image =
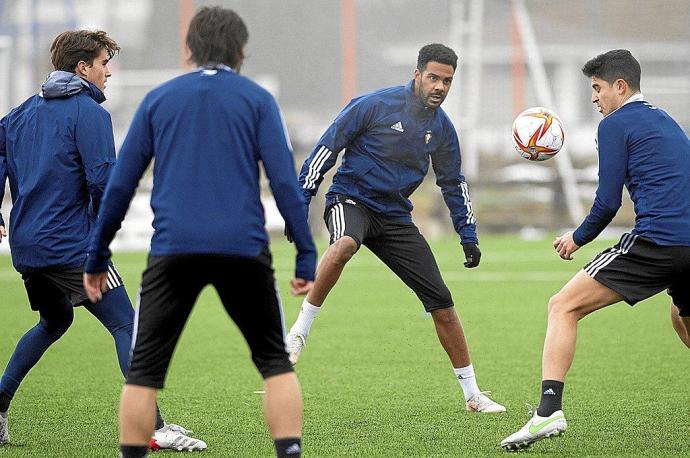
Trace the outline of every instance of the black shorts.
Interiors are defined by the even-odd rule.
[[[347,196],[336,196],[326,210],[324,218],[329,230],[331,244],[343,236],[348,236],[354,239],[357,244],[366,246],[394,272],[419,298],[427,312],[453,306],[452,297],[441,276],[438,266],[428,243],[413,223],[392,221],[375,213],[359,202]]]
[[[150,256],[143,277],[135,321],[135,336],[130,370],[127,379],[128,384],[157,388],[163,388],[166,375],[175,347],[200,291],[208,284],[214,285],[226,310],[243,335],[249,346],[253,362],[264,378],[292,371],[284,343],[284,330],[281,306],[276,290],[270,255],[266,253],[256,258],[215,255],[181,255],[154,257]]]
[[[83,278],[84,272],[83,268],[38,271],[21,274],[32,310],[36,311],[55,301],[58,295],[63,296],[74,306],[84,305],[88,300],[84,287]],[[109,262],[107,282],[108,290],[124,285],[122,279],[114,265]]]
[[[603,251],[584,267],[585,272],[602,284],[623,296],[626,302],[631,305],[648,298],[666,289],[677,307],[679,307],[681,316],[690,316],[690,247],[676,246],[661,246],[644,237],[626,233],[616,245]]]

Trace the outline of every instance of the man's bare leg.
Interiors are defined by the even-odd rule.
[[[352,258],[359,248],[355,240],[348,236],[343,236],[328,247],[321,259],[317,267],[315,282],[312,288],[307,295],[306,300],[313,305],[319,307],[323,304],[326,298],[339,279],[346,264]]]
[[[593,279],[582,269],[548,302],[548,324],[542,359],[542,380],[549,380],[564,381],[566,373],[571,367],[575,352],[578,321],[593,312],[607,306],[621,301],[624,297]]]
[[[562,408],[562,398],[565,377],[572,364],[576,346],[578,322],[590,313],[622,300],[622,296],[597,281],[581,269],[548,303],[548,324],[542,359],[542,373],[541,396],[539,407],[530,420],[521,429],[507,437],[500,444],[505,450],[517,450],[529,447],[532,443],[546,438],[560,435],[567,429],[567,423]]]
[[[439,340],[447,354],[454,368],[467,367],[471,362],[468,348],[461,322],[456,312],[454,307],[451,307],[432,311],[431,313]]]
[[[339,279],[346,264],[352,258],[359,248],[354,239],[348,236],[343,236],[328,247],[317,266],[316,278],[302,305],[297,319],[291,328],[286,338],[286,343],[291,363],[296,363],[304,346],[312,324],[319,312],[326,298]]]
[[[157,390],[153,388],[135,385],[126,384],[123,389],[121,398],[119,415],[120,433],[120,447],[135,447],[145,452],[148,450],[150,438],[153,436],[155,425],[156,413],[156,402]],[[127,454],[123,452],[123,456],[135,456]]]
[[[673,327],[676,332],[683,343],[690,349],[690,317],[683,317],[679,316],[680,310],[673,302],[671,302],[670,309],[671,319]]]

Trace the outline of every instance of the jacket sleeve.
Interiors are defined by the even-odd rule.
[[[308,206],[312,197],[316,195],[318,188],[324,177],[324,174],[334,166],[337,160],[337,155],[353,141],[359,134],[367,129],[372,115],[373,106],[368,98],[364,96],[352,100],[340,113],[318,141],[317,145],[303,165],[299,177],[299,182],[305,202]]]
[[[0,122],[0,211],[3,202],[5,190],[5,185],[7,177],[7,159],[6,142],[6,138],[5,117]],[[1,211],[0,214],[0,226],[5,226],[4,220]]]
[[[87,104],[80,104],[79,112],[75,128],[75,142],[84,167],[88,192],[90,197],[92,214],[95,218],[98,213],[104,190],[112,167],[115,162],[115,150],[111,119],[109,114],[99,106],[92,107]]]
[[[148,110],[147,98],[145,98],[136,113],[124,142],[105,191],[101,210],[91,237],[85,271],[89,273],[105,272],[111,253],[108,247],[121,225],[140,179],[145,171],[153,156],[153,139]]]
[[[467,184],[461,170],[461,157],[459,143],[456,131],[451,123],[447,128],[443,144],[431,157],[437,185],[441,188],[442,194],[446,204],[449,209],[452,222],[455,230],[460,236],[462,243],[478,243],[476,231],[476,220]]]
[[[616,124],[612,118],[602,120],[599,125],[597,137],[599,164],[599,181],[593,205],[588,215],[579,227],[574,231],[573,240],[578,246],[582,246],[594,240],[612,220],[620,207],[622,202],[622,192],[627,172],[628,154],[624,128]]]
[[[272,192],[279,210],[290,232],[293,236],[297,252],[295,277],[311,281],[315,278],[316,259],[317,253],[307,221],[307,210],[302,200],[299,186],[297,180],[291,148],[286,128],[278,107],[273,97],[269,96],[261,106],[259,115],[258,136],[258,151],[268,178]]]

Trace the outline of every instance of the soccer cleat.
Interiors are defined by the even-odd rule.
[[[543,439],[559,436],[564,433],[567,427],[567,423],[564,414],[562,410],[559,410],[547,417],[541,417],[535,412],[529,421],[520,430],[504,439],[500,444],[502,448],[508,451],[515,451],[528,448],[534,443]]]
[[[466,402],[466,410],[471,412],[486,413],[501,413],[506,412],[506,408],[504,406],[499,404],[488,397],[489,392],[485,391],[476,394],[468,400]]]
[[[154,437],[150,439],[149,444],[151,450],[156,451],[163,449],[167,449],[179,451],[201,451],[207,449],[207,444],[203,441],[189,436],[193,432],[175,424],[165,424],[164,428],[159,429],[154,432]]]
[[[2,445],[9,444],[10,440],[9,432],[8,427],[8,420],[7,416],[4,416],[0,415],[0,445]]]
[[[302,350],[306,344],[306,336],[293,331],[290,331],[286,337],[286,349],[289,354],[289,358],[290,362],[294,365],[296,364],[300,356]]]

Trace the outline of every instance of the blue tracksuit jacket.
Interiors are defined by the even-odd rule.
[[[268,245],[263,206],[260,200],[260,163],[264,168],[279,210],[294,238],[297,249],[296,276],[308,280],[314,280],[316,251],[308,226],[294,167],[291,148],[277,104],[270,94],[252,81],[223,66],[218,68],[200,69],[172,79],[147,94],[137,110],[110,178],[89,249],[86,272],[104,272],[110,253],[108,245],[119,228],[140,179],[150,162],[154,159],[151,204],[154,215],[154,234],[151,241],[151,256],[184,254],[212,254],[257,257]]]
[[[424,106],[413,91],[414,80],[407,85],[383,89],[353,99],[328,128],[303,166],[299,178],[305,200],[308,205],[327,171],[333,167],[340,152],[345,150],[341,166],[337,171],[326,197],[328,201],[336,195],[348,195],[360,201],[372,210],[394,220],[410,222],[412,207],[409,197],[423,181],[431,162],[454,226],[463,243],[477,243],[476,223],[466,182],[461,170],[461,157],[458,138],[454,126],[442,109],[430,109]]]
[[[580,246],[590,242],[611,222],[621,205],[623,185],[627,188],[634,205],[636,218],[633,233],[650,239],[660,246],[690,246],[690,138],[667,113],[642,100],[627,103],[603,119],[599,124],[597,139],[599,159],[599,183],[592,209],[584,221],[573,234],[574,241]]]
[[[115,160],[115,153],[110,114],[99,105],[106,99],[98,88],[70,72],[57,71],[51,73],[43,85],[41,93],[31,97],[0,120],[0,203],[8,177],[13,205],[10,216],[9,239],[13,263],[16,269],[23,273],[37,270],[81,267],[85,262],[89,236],[111,168]]]

